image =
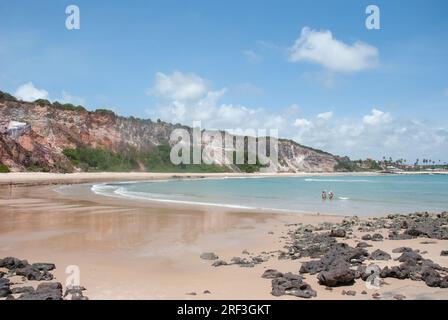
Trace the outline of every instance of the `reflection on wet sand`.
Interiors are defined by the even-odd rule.
[[[3,243],[8,242],[14,246],[22,246],[29,249],[36,248],[44,248],[66,252],[70,250],[77,251],[125,250],[129,252],[143,246],[150,247],[152,243],[158,244],[162,242],[167,245],[180,243],[191,244],[204,234],[210,234],[235,228],[249,227],[254,223],[265,221],[269,217],[262,214],[258,216],[251,213],[226,211],[220,208],[204,209],[200,208],[182,209],[158,205],[150,205],[139,202],[132,203],[127,199],[125,204],[122,199],[101,199],[88,193],[86,186],[75,186],[84,192],[87,200],[76,198],[79,196],[56,194],[50,186],[36,189],[20,187],[0,189],[1,215],[3,222],[0,226],[0,239]]]

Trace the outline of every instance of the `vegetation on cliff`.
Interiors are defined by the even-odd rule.
[[[6,173],[10,172],[9,168],[5,165],[1,163],[0,164],[0,173]]]
[[[71,149],[65,149],[62,153],[72,161],[73,165],[87,172],[103,171],[116,172],[142,171],[155,172],[185,172],[194,173],[227,172],[226,168],[216,165],[208,165],[204,164],[198,165],[175,165],[170,162],[170,153],[171,147],[167,144],[163,144],[155,147],[151,151],[145,152],[139,152],[132,150],[121,153],[117,153],[102,149],[85,148]]]

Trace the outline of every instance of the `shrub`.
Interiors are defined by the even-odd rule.
[[[113,110],[103,109],[97,109],[96,108],[95,113],[103,115],[116,116],[115,112],[111,111]]]
[[[131,154],[123,155],[102,149],[82,148],[77,149],[64,149],[63,154],[71,160],[74,165],[79,167],[85,171],[102,171],[123,172],[130,171],[138,167],[138,163],[135,157]]]
[[[1,163],[0,164],[0,173],[8,173],[10,172],[9,168],[5,165]]]
[[[51,105],[56,108],[64,110],[73,111],[80,111],[85,112],[87,111],[84,107],[79,105],[77,106],[74,105],[69,103],[63,104],[62,104],[57,101],[56,101],[51,104]]]
[[[39,100],[35,100],[34,103],[38,105],[50,105],[51,107],[51,102],[49,100],[45,99],[37,99]]]
[[[17,101],[17,99],[15,97],[8,93],[0,91],[0,100],[13,101]]]

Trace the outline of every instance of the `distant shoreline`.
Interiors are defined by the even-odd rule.
[[[296,173],[200,173],[161,173],[139,172],[120,173],[112,172],[97,172],[69,173],[65,174],[61,173],[22,172],[10,173],[0,173],[0,186],[30,186],[51,185],[72,184],[91,183],[121,181],[138,181],[168,179],[203,178],[240,177],[288,177],[327,176],[366,176],[389,175],[395,175],[448,174],[448,171],[435,171],[431,172],[423,171],[417,171],[415,172],[401,172],[393,173],[371,172],[320,172],[308,173],[304,172]]]

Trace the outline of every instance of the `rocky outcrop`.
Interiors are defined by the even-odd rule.
[[[159,121],[144,120],[131,117],[127,118],[118,116],[110,112],[90,112],[81,108],[67,109],[44,103],[30,103],[10,100],[0,99],[0,162],[7,166],[11,171],[23,171],[33,169],[54,172],[70,172],[77,170],[63,153],[63,149],[90,148],[100,148],[123,154],[131,152],[150,152],[156,146],[168,143],[171,132],[178,127],[191,131],[191,128],[177,124],[175,125]],[[338,164],[338,158],[330,154],[301,145],[290,140],[278,139],[278,146],[279,162],[269,168],[270,171],[287,172],[333,172]],[[239,171],[238,167],[227,164],[223,161],[217,164],[226,166],[229,171]],[[151,170],[143,167],[142,170]]]

